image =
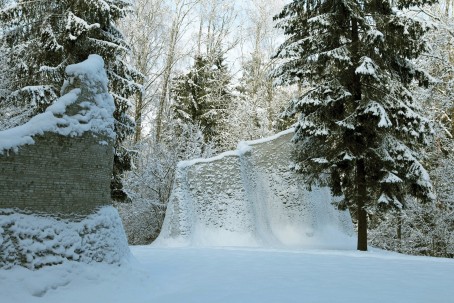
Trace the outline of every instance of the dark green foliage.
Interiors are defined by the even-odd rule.
[[[117,122],[115,126],[117,135],[115,164],[112,193],[115,198],[124,199],[125,195],[121,190],[120,174],[128,167],[128,159],[123,152],[119,151],[121,142],[134,131],[134,123],[127,113],[130,106],[127,98],[140,91],[139,81],[142,76],[124,61],[129,47],[114,24],[127,13],[130,5],[129,1],[116,0],[40,0],[38,1],[18,1],[17,5],[9,7],[0,11],[0,23],[4,31],[2,40],[4,48],[8,50],[6,54],[9,83],[2,89],[6,92],[0,102],[2,108],[15,108],[21,110],[4,111],[2,119],[10,119],[12,115],[25,111],[32,115],[43,111],[59,96],[66,66],[85,60],[91,54],[98,54],[103,57],[109,80],[109,91],[114,97],[116,108],[114,115]]]
[[[390,2],[379,0],[362,1],[344,0],[314,1],[305,0],[289,3],[276,18],[288,37],[278,50],[277,57],[285,60],[274,74],[281,84],[307,84],[312,88],[292,101],[286,114],[298,116],[294,139],[298,146],[298,154],[294,169],[305,173],[310,184],[325,184],[330,186],[334,194],[345,197],[342,205],[358,212],[365,222],[358,222],[358,229],[364,231],[368,223],[364,213],[373,214],[378,208],[403,207],[405,194],[411,194],[425,201],[433,199],[432,187],[426,171],[420,162],[419,148],[430,132],[429,121],[420,114],[420,110],[408,88],[413,79],[427,84],[427,76],[410,61],[427,49],[422,37],[428,28],[422,23],[391,7]],[[418,2],[397,2],[398,7],[407,7]]]
[[[174,99],[174,103],[173,110],[176,117],[181,123],[186,124],[199,125],[202,130],[205,142],[214,142],[219,146],[221,140],[220,135],[222,130],[222,126],[225,121],[232,97],[229,88],[230,77],[221,57],[219,56],[212,58],[201,56],[194,58],[194,64],[188,73],[175,78],[173,82],[172,95]]]
[[[454,119],[450,119],[453,105],[454,66],[450,54],[452,37],[449,32],[449,28],[452,28],[452,19],[441,16],[436,29],[427,34],[426,37],[431,46],[430,53],[421,55],[416,62],[417,66],[428,70],[432,76],[431,85],[428,89],[416,86],[412,89],[416,98],[421,102],[425,113],[434,123],[435,134],[430,143],[424,150],[426,156],[424,163],[430,174],[437,198],[433,203],[421,205],[414,199],[407,199],[404,211],[393,211],[385,215],[375,216],[372,221],[370,233],[371,242],[374,246],[410,254],[427,255],[441,257],[454,257],[454,187],[452,186],[454,178],[454,142],[452,138],[453,131],[451,127]],[[436,12],[439,8],[435,7],[428,12]]]

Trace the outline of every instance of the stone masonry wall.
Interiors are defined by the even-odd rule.
[[[174,185],[167,209],[164,223],[160,234],[156,242],[162,245],[217,246],[253,246],[327,248],[354,248],[352,221],[347,211],[339,211],[331,204],[334,200],[327,188],[314,188],[310,191],[306,188],[302,176],[290,170],[291,156],[294,145],[291,141],[293,129],[269,138],[240,144],[238,150],[225,153],[210,159],[201,159],[182,162],[178,165]]]
[[[129,254],[127,242],[118,213],[111,204],[110,187],[114,155],[113,143],[115,138],[113,113],[115,109],[114,100],[108,92],[108,82],[103,59],[97,55],[90,55],[86,61],[66,67],[67,80],[63,84],[62,95],[42,113],[36,115],[23,125],[0,131],[0,269],[7,269],[16,266],[23,266],[33,270],[47,266],[60,264],[67,261],[118,263]]]
[[[58,99],[43,113],[37,115],[23,125],[0,132],[0,210],[13,208],[24,212],[73,218],[82,217],[92,213],[104,205],[110,204],[110,186],[113,164],[114,119],[113,114],[115,108],[112,96],[108,92],[106,75],[102,58],[96,55],[90,55],[86,61],[66,67],[67,78],[62,89],[64,95]]]
[[[34,138],[36,144],[22,146],[17,153],[11,151],[0,156],[0,208],[15,208],[36,213],[58,214],[65,216],[76,214],[82,215],[89,214],[101,206],[110,203],[110,180],[113,162],[112,148],[110,144],[99,144],[103,139],[88,133],[75,137],[67,137],[52,133],[46,133]]]

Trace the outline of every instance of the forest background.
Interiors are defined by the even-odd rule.
[[[130,244],[148,244],[156,238],[162,225],[178,161],[209,156],[235,148],[239,141],[263,138],[290,127],[295,121],[282,115],[292,98],[310,89],[310,85],[277,86],[270,75],[280,63],[274,55],[285,38],[283,32],[276,27],[273,18],[287,1],[248,0],[244,1],[210,0],[165,0],[105,1],[110,8],[104,21],[90,20],[90,10],[101,10],[103,1],[85,0],[68,4],[64,1],[2,1],[0,18],[3,38],[1,47],[0,130],[24,123],[59,92],[43,84],[60,81],[58,69],[83,55],[76,53],[61,57],[62,66],[49,63],[49,53],[57,54],[63,49],[71,49],[76,45],[82,49],[104,54],[110,77],[116,77],[111,89],[115,94],[118,111],[116,158],[117,168],[112,186],[113,198],[122,218]],[[437,197],[433,203],[423,205],[409,197],[404,208],[378,214],[369,214],[369,242],[374,246],[411,254],[454,257],[454,92],[454,37],[453,0],[443,0],[432,6],[406,9],[405,14],[421,19],[431,30],[424,36],[431,48],[414,61],[416,65],[430,74],[430,85],[426,87],[413,83],[412,92],[423,111],[432,122],[434,136],[423,151],[423,161],[430,174]],[[86,17],[67,15],[65,20],[55,24],[46,12],[51,8],[60,13],[65,5],[88,6]],[[11,21],[25,29],[22,34],[15,34],[14,39],[7,35]],[[14,15],[14,8],[22,3],[30,8],[30,14]],[[23,78],[36,80],[19,87],[18,82]],[[33,96],[30,103],[23,104],[24,95]],[[39,41],[44,48],[35,47],[34,39]],[[33,25],[38,19],[41,26],[35,30]],[[47,63],[33,66],[37,59]]]

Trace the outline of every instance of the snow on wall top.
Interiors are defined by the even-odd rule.
[[[65,70],[66,74],[71,78],[65,82],[62,89],[62,92],[66,87],[75,77],[79,77],[81,79],[86,78],[87,84],[92,84],[88,87],[96,88],[100,83],[102,86],[102,90],[107,92],[108,88],[108,80],[107,75],[104,68],[104,62],[102,58],[98,55],[89,55],[88,59],[82,62],[75,64],[67,66]]]
[[[216,156],[209,158],[200,158],[182,161],[177,164],[179,168],[183,168],[194,165],[202,163],[208,163],[216,161],[221,160],[226,157],[235,156],[239,157],[252,150],[252,145],[260,144],[272,141],[277,139],[283,136],[290,134],[294,132],[294,127],[265,138],[249,141],[240,141],[237,146],[237,150],[227,151],[222,153]]]
[[[104,68],[104,60],[98,55],[90,55],[87,60],[80,63],[68,66],[65,70],[68,78],[63,85],[62,90],[62,97],[58,98],[52,105],[47,108],[45,112],[37,115],[32,118],[26,123],[20,126],[5,130],[0,132],[0,154],[3,154],[5,150],[13,150],[17,152],[18,148],[23,145],[34,144],[33,136],[42,135],[46,132],[56,133],[65,136],[79,136],[88,131],[95,133],[103,134],[112,139],[115,138],[113,113],[115,109],[113,98],[107,91],[108,78]]]

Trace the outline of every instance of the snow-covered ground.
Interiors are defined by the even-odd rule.
[[[5,303],[53,302],[64,303],[102,303],[201,302],[215,303],[230,302],[338,302],[353,302],[444,303],[454,302],[454,260],[407,256],[374,250],[366,253],[344,250],[290,250],[235,248],[160,248],[149,246],[130,247],[134,257],[120,266],[101,264],[88,265],[72,263],[31,271],[17,267],[11,270],[0,270],[0,302]]]

